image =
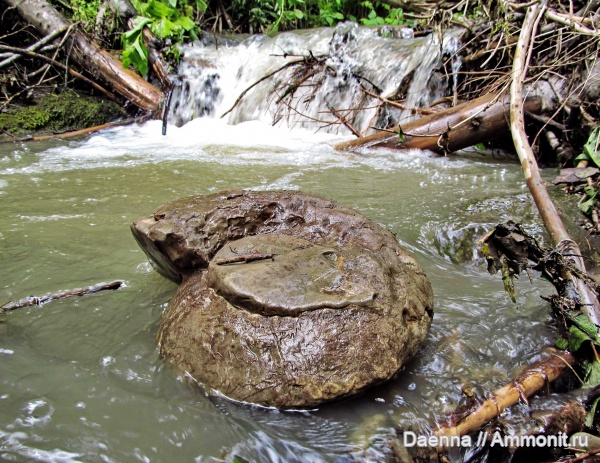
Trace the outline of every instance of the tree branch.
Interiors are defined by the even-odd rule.
[[[6,303],[0,307],[0,313],[4,313],[10,311],[20,308],[36,305],[42,305],[51,301],[76,296],[80,296],[89,294],[104,290],[117,290],[125,284],[123,280],[116,280],[109,283],[101,283],[81,289],[62,291],[51,295],[38,297],[32,296],[25,298],[15,302],[10,302]]]
[[[515,53],[513,64],[510,94],[511,98],[510,111],[510,126],[514,144],[522,166],[526,182],[546,228],[551,235],[554,245],[579,270],[585,273],[585,266],[578,246],[570,237],[550,197],[542,179],[533,153],[526,136],[523,109],[522,83],[527,71],[527,64],[529,57],[528,51],[535,36],[535,29],[538,22],[545,9],[545,3],[534,5],[528,8]],[[600,304],[595,294],[580,278],[572,274],[568,276],[573,281],[579,300],[575,301],[590,320],[596,327],[600,327]]]

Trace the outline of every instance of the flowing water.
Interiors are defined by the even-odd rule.
[[[128,282],[122,289],[20,309],[0,317],[0,459],[8,461],[81,461],[90,462],[171,461],[332,462],[368,447],[369,461],[378,461],[384,437],[397,425],[425,430],[457,405],[464,385],[483,393],[499,387],[555,338],[547,305],[539,295],[552,293],[547,284],[522,280],[517,283],[517,304],[510,303],[499,276],[490,276],[472,244],[497,222],[508,219],[523,221],[538,237],[542,234],[535,209],[524,187],[519,166],[512,161],[472,155],[441,157],[423,151],[339,153],[330,146],[338,135],[283,127],[252,120],[232,125],[214,117],[196,118],[179,127],[171,126],[163,137],[159,121],[108,130],[83,139],[16,145],[0,145],[0,303],[116,279]],[[435,291],[435,315],[428,341],[395,381],[355,398],[307,412],[283,412],[238,405],[192,387],[158,356],[155,339],[160,317],[177,287],[154,272],[129,232],[129,223],[167,201],[187,195],[209,193],[231,188],[300,190],[338,200],[391,230],[424,267]],[[235,99],[223,85],[218,91],[224,98]],[[192,118],[179,111],[180,124]]]

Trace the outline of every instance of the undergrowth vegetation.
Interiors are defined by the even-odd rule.
[[[417,21],[406,17],[402,8],[394,7],[377,1],[361,0],[234,0],[226,6],[221,0],[130,0],[112,0],[121,4],[117,7],[123,11],[123,5],[135,15],[128,25],[115,18],[106,18],[107,6],[99,0],[88,2],[81,0],[52,0],[53,4],[86,30],[113,48],[123,47],[122,61],[127,65],[132,65],[144,76],[148,69],[148,51],[142,37],[143,27],[148,27],[157,38],[168,41],[169,53],[176,59],[178,55],[176,45],[191,40],[197,40],[203,33],[260,33],[271,34],[292,29],[334,26],[341,21],[350,20],[367,26],[388,25],[407,25],[413,27],[417,25]]]

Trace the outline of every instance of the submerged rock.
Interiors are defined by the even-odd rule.
[[[392,378],[417,350],[427,335],[433,314],[433,298],[430,284],[420,266],[401,248],[392,234],[354,211],[327,200],[294,192],[252,192],[231,191],[213,195],[185,198],[161,206],[153,216],[139,219],[132,225],[133,234],[160,273],[182,283],[164,315],[158,335],[161,354],[198,382],[232,399],[282,408],[305,408],[352,395]]]

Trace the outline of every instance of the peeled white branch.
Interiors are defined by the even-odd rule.
[[[535,27],[544,11],[545,7],[537,4],[528,8],[521,33],[516,48],[512,71],[512,79],[510,93],[511,100],[510,119],[510,126],[515,148],[519,157],[527,184],[546,228],[550,234],[557,249],[572,263],[575,268],[583,273],[586,271],[579,247],[570,237],[549,195],[541,176],[533,153],[526,136],[523,111],[522,83],[527,72],[528,51],[535,36]],[[579,300],[575,301],[580,305],[582,311],[596,327],[600,327],[600,304],[594,292],[576,275],[571,272],[566,278],[570,278],[574,285]]]

